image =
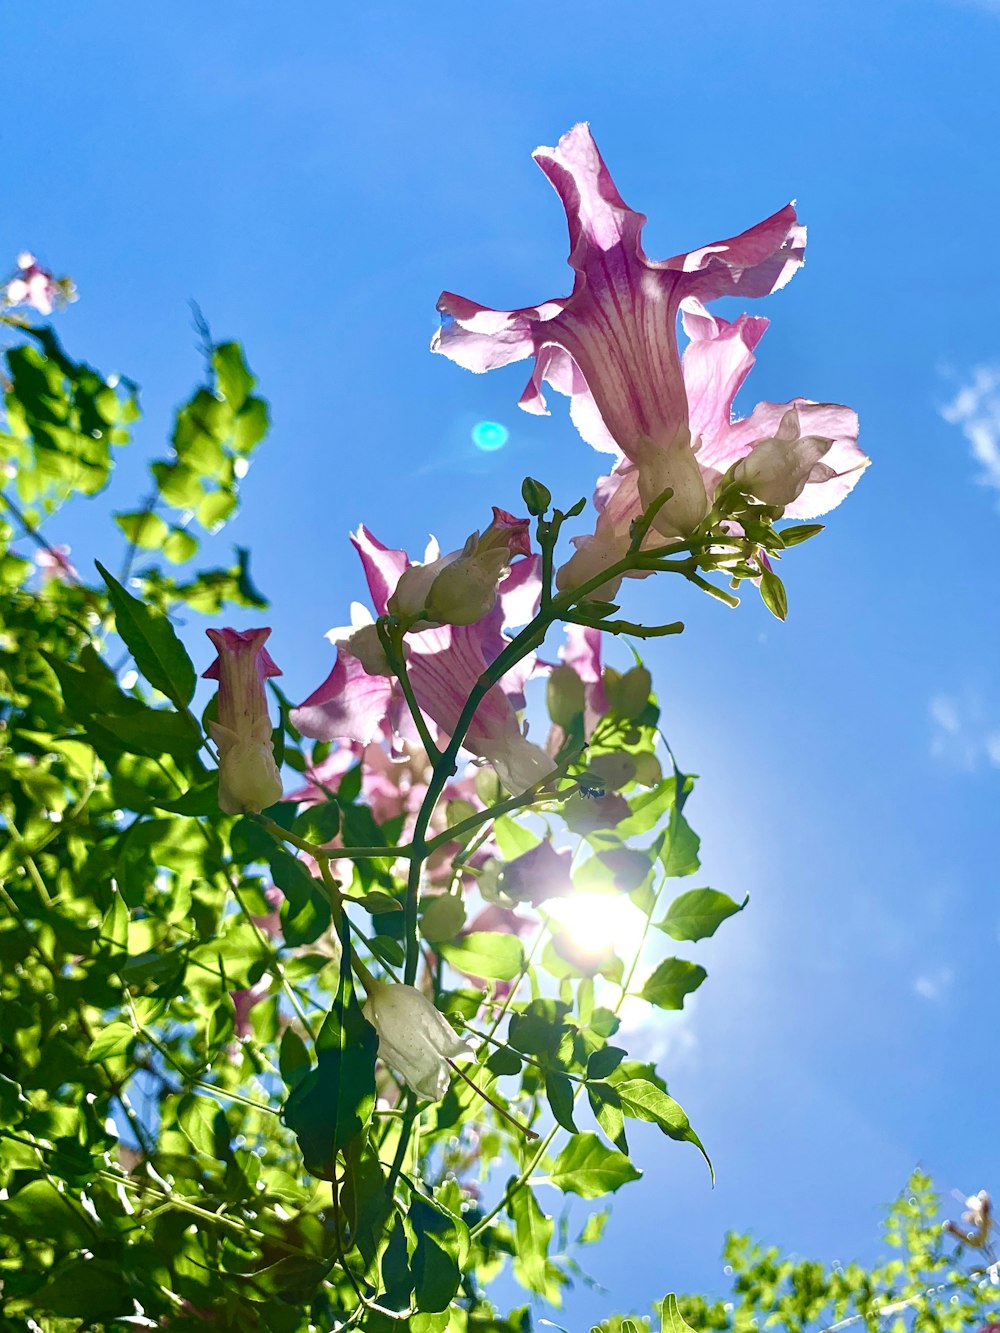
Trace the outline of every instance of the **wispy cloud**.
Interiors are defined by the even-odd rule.
[[[948,967],[941,967],[929,972],[922,974],[916,978],[913,984],[913,989],[917,995],[931,1002],[938,1002],[942,1000],[954,981],[954,974],[952,969]]]
[[[1000,366],[979,366],[974,369],[970,378],[959,390],[953,401],[941,409],[941,414],[946,421],[959,426],[969,444],[973,457],[980,465],[982,470],[979,477],[981,483],[1000,490]]]
[[[966,772],[973,772],[984,763],[1000,769],[1000,710],[987,708],[981,697],[972,691],[967,691],[962,695],[938,694],[930,700],[929,713],[932,729],[930,748],[932,756],[950,766]]]

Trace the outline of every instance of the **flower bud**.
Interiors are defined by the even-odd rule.
[[[482,535],[472,534],[457,557],[447,558],[428,591],[426,601],[427,618],[433,623],[469,626],[489,614],[496,602],[499,584],[509,571],[511,559],[516,555],[530,555],[529,523],[493,506],[494,519]]]
[[[570,729],[576,719],[582,716],[585,705],[585,690],[583,681],[575,670],[570,666],[561,664],[551,670],[547,684],[547,706],[550,717],[554,724],[566,731]]]
[[[413,986],[395,983],[374,983],[363,1009],[365,1017],[378,1033],[380,1058],[393,1069],[418,1096],[438,1101],[445,1095],[451,1078],[448,1060],[460,1056],[472,1057],[473,1052],[467,1043],[461,1040],[446,1019],[430,1000]]]
[[[522,485],[522,497],[530,514],[534,516],[540,516],[544,514],[551,503],[551,492],[544,484],[531,477],[526,477]]]
[[[271,628],[238,631],[209,629],[207,635],[218,650],[218,657],[204,673],[204,677],[219,681],[217,700],[218,718],[208,724],[210,734],[219,751],[219,807],[226,814],[257,813],[279,800],[282,794],[282,784],[273,755],[271,726],[264,687],[265,679],[282,674],[264,647]]]
[[[808,482],[824,480],[829,472],[820,461],[833,445],[832,440],[816,436],[801,436],[798,411],[793,407],[783,417],[775,437],[760,441],[746,457],[734,465],[728,477],[764,505],[782,510],[799,498]]]

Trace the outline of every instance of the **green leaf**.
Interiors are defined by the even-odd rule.
[[[141,674],[179,708],[187,707],[193,697],[196,681],[195,669],[183,645],[165,616],[152,610],[129,593],[99,562],[95,562],[98,570],[107,585],[115,615],[117,632],[130,651]]]
[[[100,941],[111,956],[119,956],[127,952],[128,930],[130,915],[128,907],[118,889],[113,889],[112,903],[102,921],[100,929]]]
[[[115,515],[115,521],[129,543],[143,550],[157,550],[162,549],[170,531],[164,520],[150,510]]]
[[[614,1086],[624,1113],[629,1117],[657,1125],[665,1135],[675,1140],[693,1143],[700,1151],[709,1167],[714,1181],[714,1170],[700,1139],[693,1129],[685,1112],[666,1092],[651,1081],[644,1078],[635,1078],[616,1082]]]
[[[454,939],[465,924],[466,914],[464,903],[461,898],[449,893],[430,899],[420,921],[420,931],[424,939],[433,944],[437,945]]]
[[[530,1290],[540,1293],[546,1293],[548,1285],[546,1266],[549,1246],[553,1233],[553,1221],[542,1212],[531,1189],[525,1185],[516,1190],[508,1204],[508,1211],[514,1224],[515,1238],[514,1272],[517,1279]]]
[[[36,1311],[72,1319],[74,1327],[95,1326],[99,1322],[117,1323],[123,1311],[134,1308],[132,1300],[134,1292],[121,1268],[111,1261],[88,1256],[70,1257],[55,1269],[46,1284],[34,1294],[32,1303]]]
[[[471,977],[504,980],[513,980],[523,968],[523,950],[520,942],[515,936],[486,932],[473,932],[458,941],[442,944],[438,950],[453,968]]]
[[[324,846],[339,834],[341,822],[340,806],[334,799],[308,807],[299,813],[292,826],[292,832],[318,846]]]
[[[587,1063],[587,1079],[603,1079],[615,1071],[627,1054],[623,1049],[610,1046],[604,1046],[592,1052]]]
[[[782,544],[786,547],[792,547],[810,539],[824,530],[825,525],[819,524],[804,524],[790,526],[777,531],[777,535],[781,538]]]
[[[100,1063],[109,1058],[123,1054],[134,1038],[135,1034],[130,1024],[123,1022],[113,1022],[99,1032],[92,1042],[87,1052],[87,1061],[91,1064]]]
[[[624,1184],[640,1178],[641,1173],[626,1156],[605,1146],[595,1133],[584,1132],[575,1136],[558,1155],[550,1175],[553,1184],[565,1193],[574,1193],[585,1199],[592,1199],[614,1192]]]
[[[600,1080],[586,1083],[588,1097],[598,1123],[610,1140],[623,1154],[628,1155],[628,1147],[624,1127],[624,1116],[617,1089]]]
[[[703,967],[678,958],[669,958],[660,963],[645,983],[640,994],[643,999],[662,1009],[679,1010],[683,1008],[685,997],[699,987],[708,975]]]
[[[786,620],[788,608],[787,594],[782,581],[779,576],[769,570],[765,570],[762,575],[760,583],[760,594],[765,605],[775,617],[782,621]]]
[[[696,941],[711,937],[722,922],[729,917],[742,911],[749,901],[749,894],[740,905],[725,894],[709,888],[702,888],[688,891],[678,896],[671,904],[663,920],[657,923],[657,928],[679,941]]]
[[[183,1096],[177,1107],[176,1115],[178,1126],[197,1152],[219,1160],[226,1160],[230,1154],[230,1131],[225,1115],[219,1103],[207,1096],[190,1093]]]
[[[408,1219],[416,1237],[416,1245],[412,1258],[412,1271],[417,1305],[421,1312],[436,1313],[447,1310],[458,1290],[462,1274],[460,1259],[464,1261],[468,1252],[468,1234],[464,1223],[414,1191],[411,1197]]]
[[[334,1179],[336,1154],[366,1129],[375,1102],[375,1061],[378,1043],[377,1031],[366,1021],[355,996],[349,962],[351,946],[346,924],[342,922],[342,951],[340,981],[334,1004],[316,1039],[317,1065],[304,1076],[291,1093],[282,1112],[284,1122],[295,1133],[307,1169],[319,1178]]]
[[[494,826],[494,836],[504,861],[513,860],[538,846],[542,840],[538,835],[506,814],[496,820]]]
[[[202,735],[188,714],[166,709],[153,709],[134,701],[128,701],[135,705],[126,712],[93,716],[88,725],[88,731],[96,741],[103,741],[130,753],[156,757],[166,754],[181,758],[193,756],[201,747]]]
[[[548,1101],[554,1117],[558,1124],[572,1133],[579,1133],[573,1119],[574,1090],[572,1081],[563,1073],[553,1070],[547,1070],[545,1074],[545,1088]]]
[[[174,564],[181,564],[187,562],[197,553],[199,545],[197,538],[183,528],[172,527],[162,546],[162,553],[167,560]]]
[[[671,1293],[666,1296],[663,1302],[662,1313],[662,1333],[695,1333],[694,1329],[684,1320],[680,1313],[675,1295]]]
[[[700,838],[691,828],[686,819],[679,810],[674,809],[671,814],[668,833],[660,858],[667,877],[679,877],[694,873],[700,866],[699,854]]]

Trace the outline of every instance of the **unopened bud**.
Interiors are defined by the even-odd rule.
[[[550,717],[554,724],[568,731],[584,711],[585,701],[585,690],[583,681],[574,669],[567,665],[558,665],[552,669],[547,684],[547,706]]]
[[[544,515],[551,503],[551,492],[544,484],[531,477],[526,477],[522,485],[522,497],[530,514],[537,517]]]
[[[614,710],[623,717],[635,720],[642,715],[647,706],[652,685],[650,673],[644,666],[637,665],[621,676],[609,690]]]

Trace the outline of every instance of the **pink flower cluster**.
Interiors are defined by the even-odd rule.
[[[727,484],[791,517],[813,518],[837,506],[855,484],[869,461],[857,447],[857,417],[849,408],[797,398],[783,404],[762,403],[744,420],[732,421],[733,399],[749,372],[768,321],[743,315],[732,324],[709,313],[705,304],[720,297],[758,298],[782,288],[804,261],[805,233],[791,204],[741,234],[662,261],[649,260],[640,245],[645,216],[630,209],[618,193],[587,126],[580,123],[551,148],[539,148],[533,156],[558,192],[567,216],[575,282],[571,296],[509,311],[496,311],[446,291],[438,303],[445,320],[431,348],[477,373],[533,358],[533,371],[519,404],[528,412],[546,413],[543,383],[571,397],[571,417],[585,440],[616,458],[611,472],[599,481],[594,502],[599,515],[594,533],[575,539],[576,553],[559,572],[559,587],[575,588],[592,579],[627,553],[632,522],[669,488],[673,493],[654,518],[649,542],[688,536],[706,519]],[[690,342],[681,356],[677,338],[678,317]],[[617,578],[597,591],[600,597],[613,596],[621,580]]]
[[[497,510],[494,523],[506,533],[508,561],[488,588],[490,604],[485,613],[470,623],[433,623],[408,635],[406,667],[417,703],[439,735],[450,737],[480,676],[507,646],[506,630],[531,620],[541,593],[537,558],[528,554],[527,523]],[[398,681],[391,675],[370,614],[360,608],[354,626],[329,634],[337,647],[337,660],[327,679],[290,716],[302,735],[319,740],[345,740],[367,745],[380,733],[385,718],[396,735],[411,740],[416,737]],[[492,764],[509,792],[520,793],[544,780],[555,768],[549,756],[524,736],[517,712],[523,705],[523,687],[535,664],[530,654],[486,693],[471,719],[464,741],[465,750]],[[416,626],[427,625],[425,589],[463,557],[431,558],[422,565],[414,564],[403,551],[386,548],[363,526],[351,537],[363,565],[376,616],[381,617],[403,604]]]
[[[805,233],[791,204],[740,234],[658,262],[646,257],[640,240],[646,218],[623,203],[586,124],[533,156],[558,192],[567,216],[574,283],[571,295],[508,311],[495,311],[449,292],[440,297],[443,322],[431,348],[478,373],[524,359],[534,364],[519,405],[529,412],[545,413],[544,384],[570,397],[570,416],[587,442],[612,456],[611,470],[596,483],[594,531],[574,539],[575,551],[556,573],[557,588],[567,592],[589,584],[594,598],[614,597],[623,577],[644,577],[648,571],[616,569],[638,539],[635,520],[647,515],[646,547],[750,532],[749,514],[812,519],[840,504],[869,463],[857,445],[857,416],[847,407],[800,398],[758,404],[746,418],[734,420],[734,399],[752,369],[768,320],[743,314],[731,322],[709,312],[708,303],[722,297],[760,298],[783,288],[804,261]],[[412,827],[432,778],[427,749],[444,748],[461,732],[463,752],[493,769],[505,790],[517,796],[545,784],[567,735],[557,719],[546,749],[529,740],[521,721],[526,680],[549,669],[529,652],[484,690],[479,683],[509,645],[513,631],[533,619],[542,593],[540,559],[530,551],[529,522],[494,506],[491,524],[446,556],[432,546],[421,563],[382,543],[363,525],[352,536],[370,592],[371,608],[354,605],[351,625],[328,633],[337,653],[328,677],[290,716],[301,735],[338,746],[310,771],[296,800],[322,800],[360,762],[363,794],[379,823],[402,816],[405,832]],[[220,680],[219,719],[211,731],[220,748],[220,802],[224,810],[258,810],[280,796],[262,682],[277,670],[263,646],[269,630],[210,632],[220,657],[207,674]],[[607,710],[599,629],[571,625],[553,694],[565,683],[571,714],[581,700],[586,740]],[[496,913],[568,891],[566,858],[545,842],[507,867]],[[24,256],[16,296],[41,310],[51,294],[31,256]],[[575,814],[579,828],[606,823],[624,802],[613,792]],[[481,808],[472,774],[453,779],[443,796]],[[453,849],[441,849],[430,879],[447,871]]]
[[[51,314],[57,301],[76,299],[72,282],[67,279],[57,280],[50,271],[41,266],[33,254],[25,252],[18,256],[16,273],[0,291],[0,307],[5,304],[12,307],[25,306],[32,308],[44,316]]]

